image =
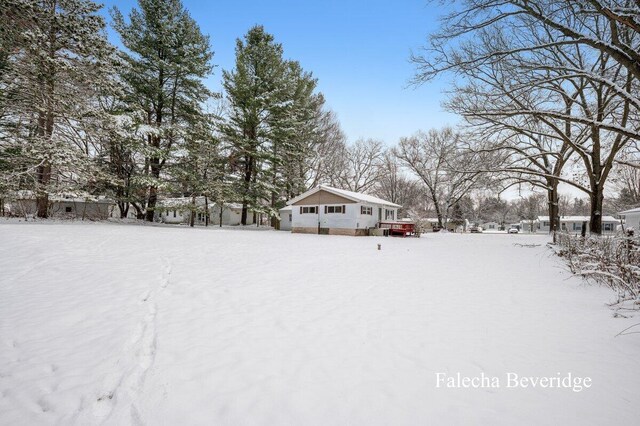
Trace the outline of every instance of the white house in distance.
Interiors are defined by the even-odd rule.
[[[437,218],[423,218],[419,220],[422,227],[422,232],[438,232],[442,230],[439,226],[439,222]],[[464,219],[463,224],[455,223],[450,220],[446,221],[443,227],[448,232],[466,232],[469,227],[470,227],[470,223],[468,219]]]
[[[640,207],[625,211],[619,213],[619,215],[623,216],[625,220],[625,229],[632,228],[637,232],[640,232]]]
[[[163,223],[172,224],[177,224],[188,223],[190,219],[191,211],[194,207],[192,198],[185,197],[163,199],[158,202],[157,214],[156,218]],[[209,225],[220,225],[221,220],[223,225],[239,225],[241,222],[242,205],[235,203],[225,203],[222,207],[222,218],[220,214],[220,206],[215,203],[208,203],[209,217]],[[195,223],[199,225],[204,225],[206,221],[206,210],[204,197],[196,197],[195,204],[196,215],[195,219]],[[247,223],[253,223],[253,213],[249,211],[247,214]]]
[[[484,231],[496,231],[500,229],[501,225],[498,223],[494,221],[489,221],[491,222],[486,222],[481,225]]]
[[[242,204],[236,203],[225,203],[222,208],[222,225],[228,225],[235,226],[241,224],[242,208]],[[216,225],[220,225],[220,207],[217,203],[210,207],[210,215],[211,213],[210,223]],[[246,223],[250,224],[254,223],[254,212],[248,210],[247,215]]]
[[[585,221],[587,225],[587,232],[589,232],[589,226],[590,216],[562,216],[560,219],[560,229],[557,231],[572,233],[581,233],[583,224]],[[602,216],[602,233],[614,233],[616,230],[620,220],[618,220],[611,216]],[[551,233],[550,226],[549,216],[538,216],[537,222],[537,233]]]
[[[380,221],[397,221],[397,212],[399,205],[373,196],[335,188],[324,185],[320,185],[290,200],[286,203],[292,207],[291,216],[291,230],[295,233],[329,234],[336,235],[368,235],[371,228],[375,228]]]

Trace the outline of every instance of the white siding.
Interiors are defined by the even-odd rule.
[[[241,221],[241,216],[242,212],[241,208],[231,207],[225,205],[223,209],[222,216],[222,225],[232,225],[230,226],[240,225]],[[210,209],[211,213],[211,223],[216,225],[220,225],[220,209],[218,205],[215,205]],[[249,210],[247,213],[247,224],[253,224],[253,213]]]
[[[635,212],[631,213],[627,213],[625,216],[625,228],[633,228],[638,234],[640,231],[640,212]]]
[[[290,231],[291,229],[291,225],[292,213],[293,209],[282,209],[279,211],[280,217],[280,230],[286,231]]]
[[[325,213],[325,205],[318,205],[318,214],[300,213],[302,206],[292,206],[292,222],[291,226],[296,227],[307,227],[305,228],[317,227],[319,222],[321,228],[344,229],[366,229],[375,227],[379,221],[379,206],[371,204],[359,203],[353,203],[349,204],[330,204],[330,206],[338,205],[345,206],[345,213]],[[382,208],[383,221],[384,221],[385,209],[393,210],[394,220],[397,220],[397,208],[383,207]],[[361,206],[372,207],[372,215],[361,214]]]

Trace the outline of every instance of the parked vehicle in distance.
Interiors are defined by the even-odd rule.
[[[483,229],[481,226],[477,225],[473,225],[469,228],[469,232],[472,233],[482,233]]]
[[[513,226],[509,228],[508,231],[509,234],[515,234],[519,233],[519,229],[517,227]]]

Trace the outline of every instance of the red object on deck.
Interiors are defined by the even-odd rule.
[[[415,234],[415,224],[408,222],[379,222],[379,227],[382,229],[388,229],[391,236],[395,235],[399,235],[404,237],[406,236],[410,236]]]

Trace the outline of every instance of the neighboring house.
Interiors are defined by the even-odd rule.
[[[292,227],[292,206],[289,205],[279,210],[280,220],[279,225],[279,229],[285,231],[291,231]]]
[[[319,185],[286,203],[292,207],[292,218],[291,222],[292,232],[297,233],[329,234],[340,235],[368,235],[370,229],[378,226],[379,222],[390,222],[397,221],[397,211],[401,206],[397,204],[369,195],[339,189],[323,185]]]
[[[422,232],[434,232],[434,230],[439,229],[438,220],[437,218],[428,218],[424,219],[421,219],[420,222],[423,227]]]
[[[242,208],[242,204],[236,203],[227,203],[222,205],[222,225],[228,225],[235,226],[241,224]],[[210,209],[211,213],[210,223],[216,225],[220,225],[220,207],[218,204],[214,204]],[[254,224],[254,213],[251,211],[247,211],[247,215],[246,224]]]
[[[241,221],[242,204],[232,203],[222,204],[222,216],[220,206],[216,203],[206,203],[204,197],[196,197],[195,202],[195,206],[192,198],[188,197],[179,197],[177,198],[168,198],[159,201],[156,211],[156,219],[164,223],[171,224],[176,224],[189,223],[191,215],[191,211],[195,209],[195,224],[200,225],[206,225],[206,213],[208,208],[210,225],[220,225],[221,220],[223,225],[239,225]],[[248,212],[247,217],[247,223],[253,223],[254,216],[252,212]]]
[[[466,232],[470,225],[469,221],[466,219],[461,223],[455,223],[451,221],[446,222],[444,227],[440,228],[438,224],[439,223],[437,218],[427,218],[423,219],[418,220],[423,228],[421,232],[433,232],[445,229],[449,232]]]
[[[619,213],[620,216],[624,217],[625,221],[625,229],[629,228],[633,228],[636,232],[640,232],[640,207],[625,211]]]
[[[174,224],[189,223],[191,215],[191,211],[195,209],[196,213],[196,223],[200,223],[199,219],[203,219],[202,214],[205,212],[205,202],[204,197],[196,197],[194,207],[194,200],[189,197],[178,197],[176,198],[168,198],[160,200],[157,203],[155,213],[156,220],[169,224]]]
[[[113,201],[103,196],[94,197],[89,195],[65,194],[59,195],[49,195],[48,215],[51,218],[101,220],[105,220],[109,218],[115,204]],[[35,216],[37,212],[37,206],[35,197],[31,191],[21,191],[12,204],[10,210],[12,215],[19,216]]]
[[[590,216],[562,216],[560,219],[560,228],[558,231],[566,232],[574,234],[582,232],[582,227],[585,222],[587,227],[586,232],[589,232],[589,226]],[[603,233],[615,233],[620,220],[618,220],[611,216],[602,216],[602,229]],[[537,222],[537,233],[550,233],[550,225],[549,216],[538,216]]]
[[[487,222],[481,225],[484,231],[496,231],[500,230],[500,224],[492,221],[493,222]]]

